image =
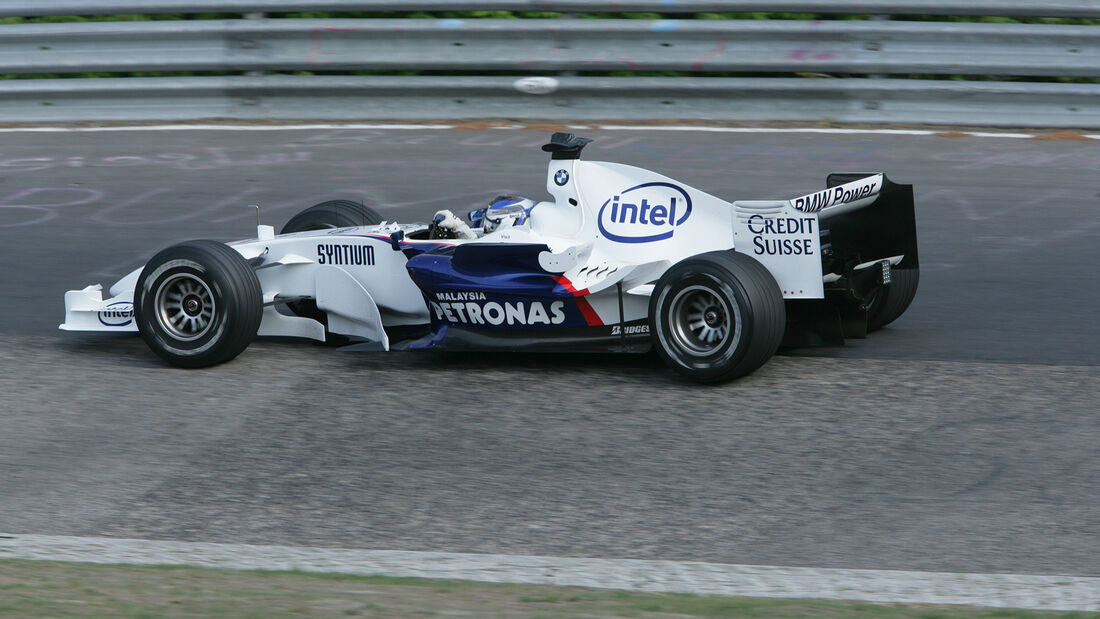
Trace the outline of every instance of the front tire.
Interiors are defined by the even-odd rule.
[[[382,223],[382,216],[370,207],[358,202],[347,200],[331,200],[314,205],[300,212],[290,219],[283,227],[279,234],[286,234],[305,231],[359,226],[374,225]]]
[[[750,257],[731,250],[706,253],[681,261],[666,272],[656,284],[650,303],[650,326],[655,348],[667,365],[691,380],[704,383],[720,382],[748,374],[760,367],[775,353],[784,334],[786,318],[783,296],[774,278],[762,264]]]
[[[298,213],[285,224],[279,234],[285,234],[308,231],[381,224],[383,220],[381,215],[372,208],[361,203],[348,200],[330,200],[310,207]],[[326,332],[326,344],[337,346],[348,344],[350,340],[345,336],[329,332],[327,315],[318,308],[314,299],[303,299],[287,303],[286,307],[296,316],[313,319],[325,326]]]
[[[139,332],[152,351],[172,365],[187,368],[205,367],[229,361],[241,353],[256,336],[262,315],[262,290],[256,275],[241,255],[225,244],[207,240],[194,240],[169,247],[155,255],[142,270],[135,287],[134,312]]]

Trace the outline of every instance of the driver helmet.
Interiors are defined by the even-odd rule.
[[[485,211],[481,223],[484,232],[489,233],[501,227],[508,227],[520,225],[526,222],[531,210],[536,204],[533,200],[519,196],[511,195],[503,195],[492,199]]]

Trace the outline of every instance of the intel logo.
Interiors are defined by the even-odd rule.
[[[691,199],[685,190],[675,184],[664,182],[651,182],[638,185],[619,192],[604,202],[600,209],[597,220],[600,232],[608,239],[622,243],[645,243],[671,238],[676,228],[684,223],[691,214],[692,206]]]
[[[127,326],[132,322],[134,315],[133,303],[129,302],[116,302],[109,305],[104,309],[98,312],[99,321],[105,326],[116,327]]]

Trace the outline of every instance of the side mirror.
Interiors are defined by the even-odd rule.
[[[403,230],[399,230],[392,233],[389,238],[390,238],[391,246],[394,251],[401,251],[400,241],[404,240],[405,234]]]

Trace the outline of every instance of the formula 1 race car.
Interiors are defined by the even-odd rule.
[[[369,349],[468,349],[641,352],[655,348],[668,365],[693,381],[716,382],[747,374],[765,363],[780,347],[843,343],[844,337],[862,337],[900,317],[913,299],[919,276],[912,186],[894,184],[882,174],[833,174],[822,191],[788,200],[726,201],[653,172],[627,165],[580,160],[587,139],[556,132],[543,149],[551,154],[546,186],[553,200],[537,202],[517,196],[501,196],[469,215],[468,223],[443,210],[429,224],[390,224],[363,203],[339,200],[321,203],[297,214],[276,234],[271,226],[257,225],[257,238],[227,244],[200,239],[169,247],[112,286],[107,300],[98,285],[65,293],[65,331],[138,331],[156,355],[179,367],[204,367],[234,359],[257,336],[293,336]]]

